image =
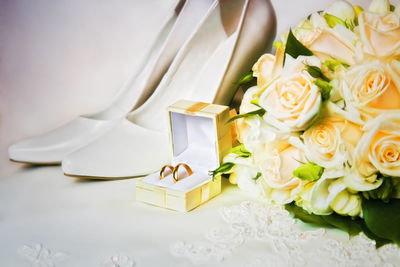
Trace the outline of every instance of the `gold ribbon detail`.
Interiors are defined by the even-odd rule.
[[[194,113],[201,111],[201,110],[210,105],[209,103],[199,102],[198,102],[186,109],[187,112]]]

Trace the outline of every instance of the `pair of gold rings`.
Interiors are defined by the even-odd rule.
[[[174,167],[171,165],[165,165],[161,168],[159,176],[160,180],[166,177],[166,171],[169,170],[172,174],[174,183],[178,182],[180,180],[189,176],[193,174],[193,172],[189,165],[188,165],[184,163],[179,163]],[[187,176],[181,177],[179,177],[179,175],[178,171],[181,166],[186,170]]]

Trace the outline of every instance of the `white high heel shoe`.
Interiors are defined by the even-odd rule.
[[[59,164],[65,156],[74,151],[91,142],[111,129],[117,124],[119,119],[123,118],[130,111],[139,106],[151,95],[165,73],[179,49],[197,26],[204,16],[213,2],[212,0],[186,0],[186,2],[181,0],[171,12],[167,20],[140,66],[143,66],[139,73],[134,73],[117,95],[108,108],[101,112],[91,115],[87,115],[79,117],[65,125],[43,135],[28,139],[22,141],[10,146],[8,151],[10,159],[14,161],[36,164]]]
[[[168,141],[166,107],[179,99],[184,99],[225,104],[229,103],[236,89],[236,82],[251,66],[272,42],[275,35],[275,16],[269,0],[229,0],[225,1],[216,1],[197,30],[179,51],[171,66],[152,96],[139,108],[129,114],[117,123],[114,128],[92,143],[67,156],[62,162],[62,169],[67,175],[103,178],[130,177],[148,174],[157,170],[163,165],[169,162],[171,158],[170,146]]]

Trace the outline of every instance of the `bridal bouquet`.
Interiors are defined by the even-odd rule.
[[[267,202],[283,205],[299,219],[318,225],[339,228],[346,231],[352,236],[363,232],[376,242],[377,247],[389,243],[400,243],[400,6],[395,7],[386,0],[373,0],[367,9],[338,0],[326,10],[311,14],[295,28],[281,35],[281,40],[274,44],[276,54],[264,54],[254,65],[252,75],[257,78],[257,85],[247,90],[242,101],[240,114],[230,119],[236,123],[240,145],[236,147],[224,158],[224,163],[212,174],[228,176],[231,183],[237,184],[240,188],[262,196]]]

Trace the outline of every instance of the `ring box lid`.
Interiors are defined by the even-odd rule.
[[[220,165],[224,151],[220,145],[220,140],[227,136],[230,137],[230,125],[226,123],[229,118],[229,108],[225,106],[185,100],[181,100],[168,107],[170,134],[170,138],[173,154],[173,159],[172,164],[175,165],[182,162],[190,165],[194,171],[205,172],[208,176],[208,172],[215,169]]]

